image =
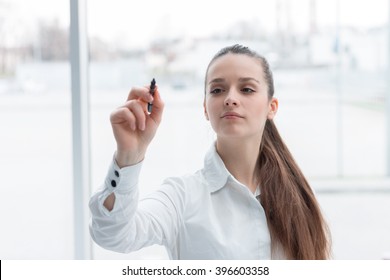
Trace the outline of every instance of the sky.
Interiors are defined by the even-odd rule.
[[[241,0],[237,1],[219,0],[196,0],[192,1],[168,0],[87,0],[88,32],[90,36],[95,36],[108,41],[133,45],[143,46],[155,37],[170,37],[187,36],[200,37],[221,31],[238,21],[249,20],[270,32],[275,31],[278,22],[283,27],[289,26],[296,32],[307,32],[309,19],[309,5],[312,0]],[[337,22],[337,8],[339,4],[340,24],[353,26],[361,28],[386,24],[389,12],[388,6],[389,0],[316,0],[316,21],[319,26],[335,26]],[[21,23],[17,26],[25,26],[29,29],[37,21],[57,19],[63,26],[69,26],[69,0],[0,0],[0,16],[16,19]],[[276,7],[279,2],[280,7],[279,18],[276,17]],[[287,6],[291,8],[287,14]],[[7,14],[7,9],[12,12]]]

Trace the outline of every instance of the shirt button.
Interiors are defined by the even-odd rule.
[[[117,185],[115,180],[112,180],[111,182],[111,186],[114,187],[118,186]]]
[[[116,177],[119,177],[119,173],[116,169],[114,173]]]

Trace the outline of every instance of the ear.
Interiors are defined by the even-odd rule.
[[[206,120],[210,121],[209,120],[209,117],[207,111],[206,105],[205,102],[205,98],[203,104],[204,110],[204,114],[206,118]]]
[[[269,105],[269,111],[267,117],[268,119],[272,120],[275,116],[277,112],[278,108],[278,99],[273,97],[270,102]]]

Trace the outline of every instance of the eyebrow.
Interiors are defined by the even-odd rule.
[[[242,82],[254,81],[260,84],[259,80],[256,79],[251,77],[242,77],[244,78],[239,78],[239,81]]]
[[[256,79],[251,77],[243,77],[238,79],[240,80],[238,81],[243,82],[254,81],[259,84],[261,83]],[[207,84],[218,83],[224,82],[227,81],[223,78],[216,78],[212,80]]]
[[[218,83],[223,82],[226,80],[222,78],[216,78],[212,80],[207,84]]]

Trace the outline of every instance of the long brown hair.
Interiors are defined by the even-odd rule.
[[[260,201],[265,211],[271,238],[272,251],[279,247],[283,250],[285,257],[289,259],[309,260],[314,259],[330,259],[330,233],[314,194],[310,186],[281,137],[273,121],[268,119],[265,124],[255,173],[261,189]],[[209,67],[216,59],[229,53],[247,55],[260,61],[268,88],[268,96],[270,101],[274,94],[273,76],[268,63],[266,59],[248,48],[240,45],[234,45],[221,49],[210,62],[206,72],[206,81]]]

